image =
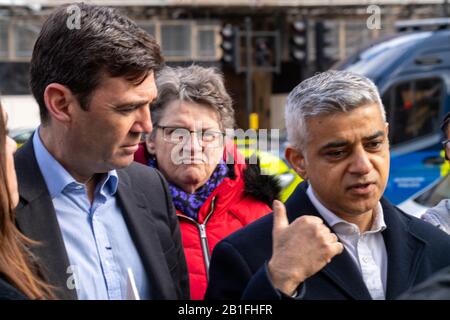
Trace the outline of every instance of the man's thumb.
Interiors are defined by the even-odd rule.
[[[273,202],[273,215],[274,223],[273,227],[274,231],[275,231],[286,228],[289,224],[288,217],[287,219],[286,209],[284,205],[281,201],[275,200]]]

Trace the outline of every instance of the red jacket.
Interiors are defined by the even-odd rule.
[[[196,300],[203,299],[207,285],[207,269],[212,251],[218,242],[236,230],[271,212],[271,202],[277,197],[280,190],[277,181],[273,176],[261,176],[258,165],[246,165],[236,160],[236,164],[228,165],[231,172],[211,194],[200,209],[198,215],[198,221],[193,220],[177,210],[177,214],[179,218],[184,249],[189,273],[191,298]],[[135,155],[135,160],[142,163],[147,163],[146,151],[142,145]],[[240,155],[235,153],[236,158],[243,159]]]

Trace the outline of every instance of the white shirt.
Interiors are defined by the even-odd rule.
[[[387,253],[383,237],[381,233],[386,227],[382,207],[379,201],[374,210],[375,215],[371,229],[361,234],[357,225],[348,222],[342,219],[326,208],[318,199],[315,195],[313,188],[309,185],[307,190],[307,194],[309,198],[322,217],[328,224],[336,235],[356,264],[361,273],[362,277],[373,300],[385,300],[387,276]]]

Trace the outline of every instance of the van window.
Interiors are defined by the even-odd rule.
[[[448,197],[450,190],[450,175],[448,175],[443,178],[434,186],[416,198],[415,201],[423,206],[432,207],[436,206],[440,201],[444,199],[448,199]]]
[[[393,85],[390,89],[386,91],[382,98],[384,104],[387,112],[387,118],[390,124],[390,143],[394,145],[418,138],[435,132],[439,127],[439,111],[443,103],[442,98],[443,83],[441,79],[437,78],[430,78],[404,82]]]

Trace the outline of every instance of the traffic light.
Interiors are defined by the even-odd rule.
[[[267,37],[257,37],[255,43],[255,60],[256,66],[261,67],[269,67],[273,66],[274,62],[272,44],[269,38]]]
[[[236,60],[236,32],[234,27],[230,23],[223,26],[221,31],[222,41],[221,43],[222,53],[223,51],[221,60],[224,65],[235,66]]]
[[[308,57],[308,41],[307,36],[308,32],[307,25],[307,20],[298,20],[292,23],[290,42],[290,55],[293,60],[294,61],[302,64],[306,62]]]
[[[331,45],[330,41],[328,40],[331,30],[323,21],[319,21],[315,23],[315,32],[316,54],[316,61],[317,71],[323,71],[327,69],[333,59],[326,54],[327,50]]]

